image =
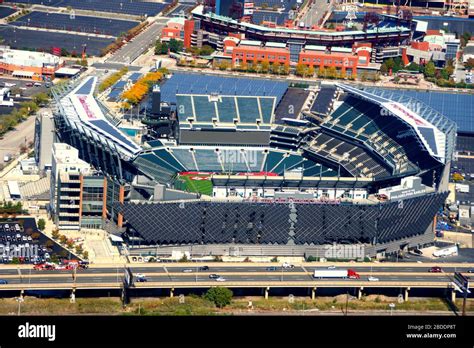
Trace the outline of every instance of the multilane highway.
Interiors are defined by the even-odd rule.
[[[314,279],[312,275],[315,269],[327,269],[331,264],[306,263],[297,265],[293,268],[284,268],[279,264],[225,263],[212,263],[206,264],[210,268],[206,270],[199,269],[205,264],[187,263],[173,263],[155,264],[134,264],[111,266],[100,266],[94,265],[87,269],[74,272],[69,270],[58,270],[44,271],[34,270],[29,266],[20,266],[6,265],[0,267],[0,279],[6,280],[8,284],[0,285],[0,290],[56,288],[60,289],[83,288],[95,288],[104,289],[121,287],[126,267],[134,274],[140,273],[145,274],[147,281],[133,284],[138,288],[165,288],[225,286],[232,287],[260,287],[264,286],[279,287],[361,287],[405,287],[444,288],[449,287],[453,280],[454,272],[460,272],[467,276],[474,275],[467,271],[474,269],[474,264],[444,264],[442,273],[432,273],[428,271],[436,264],[375,264],[371,265],[363,264],[335,264],[337,269],[352,269],[360,275],[360,279]],[[217,274],[226,280],[221,282],[209,278],[209,274]],[[379,281],[368,281],[369,276],[376,277]],[[275,267],[274,271],[268,268]]]

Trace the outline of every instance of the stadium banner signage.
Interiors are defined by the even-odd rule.
[[[252,2],[248,2],[244,3],[244,8],[247,9],[253,9],[254,7],[254,3]]]
[[[311,204],[338,205],[342,202],[338,199],[328,199],[324,200],[312,199],[307,199],[285,198],[276,198],[274,199],[270,198],[266,198],[252,197],[247,200],[247,202],[256,203],[268,203],[287,204],[291,204],[295,203],[300,204]]]
[[[89,119],[96,119],[95,115],[94,114],[87,103],[87,96],[79,96],[78,99],[82,106],[86,114]]]
[[[421,118],[404,106],[399,103],[395,103],[392,102],[388,103],[382,103],[382,106],[391,113],[401,118],[406,121],[415,126],[428,126]]]
[[[390,194],[389,199],[394,200],[402,198],[407,198],[416,196],[421,195],[426,193],[426,190],[424,189],[420,190],[410,189],[408,190],[407,190],[396,192],[390,192]]]

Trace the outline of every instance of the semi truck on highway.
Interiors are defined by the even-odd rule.
[[[313,277],[318,279],[327,278],[341,278],[360,279],[360,275],[353,270],[349,269],[316,269],[318,270],[314,270],[314,272]]]

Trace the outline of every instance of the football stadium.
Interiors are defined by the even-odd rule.
[[[119,129],[121,121],[111,114],[93,95],[98,79],[92,76],[54,90],[56,105],[54,114],[57,139],[78,148],[81,158],[125,188],[108,206],[107,218],[115,234],[120,234],[133,248],[161,253],[192,248],[194,254],[217,255],[236,250],[242,255],[323,255],[324,247],[335,243],[363,245],[369,256],[389,254],[432,243],[434,239],[435,216],[447,198],[450,165],[456,141],[456,126],[454,122],[417,99],[393,91],[335,83],[307,89],[290,87],[287,82],[258,79],[229,78],[176,73],[154,88],[149,100],[150,108],[142,119],[145,130],[140,143],[127,136]]]

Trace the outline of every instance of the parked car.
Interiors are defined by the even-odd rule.
[[[208,271],[209,270],[209,266],[202,266],[198,269],[201,271]]]
[[[379,281],[379,278],[373,277],[374,276],[370,276],[366,279],[368,279],[368,281],[374,282],[375,281]]]
[[[186,273],[191,273],[194,271],[191,269],[183,269],[183,271],[181,272]]]
[[[277,269],[277,267],[273,266],[269,266],[271,267],[267,267],[266,270],[269,271],[276,271]]]
[[[220,277],[219,275],[215,274],[210,274],[209,277],[211,279],[216,279]]]
[[[8,281],[4,279],[0,279],[0,285],[7,285],[8,283]]]
[[[283,268],[287,269],[294,268],[295,266],[289,263],[286,262],[285,261],[282,265]]]
[[[219,277],[215,279],[215,281],[220,282],[224,282],[227,280],[224,278],[219,276]]]

